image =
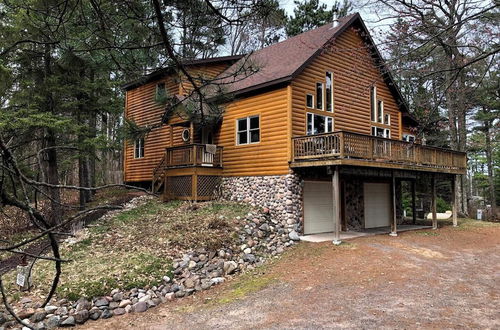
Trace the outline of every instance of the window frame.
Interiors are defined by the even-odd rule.
[[[311,136],[317,135],[320,134],[330,133],[334,132],[334,117],[326,115],[313,113],[314,112],[306,112],[306,135]],[[312,116],[311,127],[311,132],[314,132],[315,125],[314,124],[314,116],[319,116],[325,118],[324,127],[325,127],[325,131],[323,132],[319,132],[315,134],[308,134],[308,120],[310,114]],[[328,121],[331,121],[331,130],[328,130]]]
[[[385,121],[384,115],[385,111],[384,110],[384,101],[382,100],[378,100],[377,98],[376,107],[376,112],[377,118],[376,122],[381,124],[385,124],[384,119]]]
[[[412,134],[403,134],[403,136],[402,140],[406,142],[413,143],[417,142],[416,141],[416,136]],[[409,139],[410,137],[413,138],[413,141],[410,141]]]
[[[383,127],[375,126],[372,125],[371,128],[371,135],[377,137],[389,139],[391,138],[391,130],[392,129]],[[375,135],[377,129],[383,130],[383,132],[384,136],[378,136],[376,133]]]
[[[312,109],[314,109],[315,105],[315,99],[314,94],[308,93],[306,93],[306,101],[305,103],[307,108]],[[308,96],[311,96],[312,102],[311,101],[311,106],[308,106],[308,104],[307,100]]]
[[[243,146],[253,144],[257,144],[261,142],[261,135],[260,114],[256,115],[254,115],[236,119],[236,128],[235,126],[236,134],[236,145],[239,146]],[[250,128],[250,121],[253,117],[258,119],[258,127],[256,128]],[[251,142],[251,132],[255,132],[253,131],[258,131],[258,135],[259,139],[255,142]],[[244,133],[244,131],[247,135],[247,142],[245,143],[240,143],[240,133]],[[244,130],[239,130],[239,122],[243,120],[246,120],[246,129]]]
[[[134,159],[139,159],[144,158],[145,152],[145,147],[144,149],[145,141],[145,137],[137,139],[134,142]]]
[[[371,118],[371,122],[377,122],[378,115],[377,112],[377,92],[376,87],[377,86],[373,85],[371,86],[370,87],[370,98]]]
[[[334,111],[334,93],[333,84],[334,86],[333,72],[331,71],[326,71],[325,74],[325,88],[324,92],[325,102],[325,110],[328,112],[333,113]],[[328,83],[327,76],[330,75],[330,97],[328,97]],[[330,101],[330,107],[328,107],[328,101]]]
[[[316,96],[315,109],[318,110],[324,111],[325,104],[324,100],[325,96],[325,88],[324,83],[320,82],[316,82],[316,86],[315,88],[316,92]],[[321,97],[318,96],[318,87],[321,87]],[[319,103],[318,104],[319,100],[321,103],[321,107],[318,107]]]

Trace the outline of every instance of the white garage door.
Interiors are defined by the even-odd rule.
[[[365,228],[372,228],[389,226],[391,218],[390,189],[390,183],[364,183],[364,206]]]
[[[304,185],[304,233],[309,234],[331,232],[334,230],[333,220],[332,197],[332,186],[331,182],[318,182],[306,181]]]

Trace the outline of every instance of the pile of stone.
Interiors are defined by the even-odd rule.
[[[24,308],[17,313],[25,322],[36,329],[49,329],[61,326],[71,326],[84,323],[89,320],[106,319],[112,317],[134,312],[138,313],[143,312],[164,302],[191,295],[198,291],[206,290],[245,270],[250,270],[264,263],[267,259],[283,253],[285,249],[299,240],[298,230],[297,226],[292,226],[284,221],[280,222],[272,218],[268,209],[264,209],[260,212],[249,213],[244,219],[236,218],[241,225],[236,230],[238,236],[233,245],[216,251],[208,251],[202,248],[184,254],[173,262],[173,277],[164,276],[161,285],[148,288],[135,288],[131,290],[123,291],[116,289],[111,292],[109,296],[99,297],[89,300],[82,298],[73,303],[63,299],[54,304],[40,308],[28,299],[23,302]],[[18,326],[10,316],[0,311],[0,329]]]

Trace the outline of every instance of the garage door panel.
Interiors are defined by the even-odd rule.
[[[364,183],[364,202],[365,228],[372,228],[389,226],[391,217],[390,196],[390,185],[387,183]]]
[[[333,216],[332,201],[332,188],[330,182],[312,182],[306,181],[304,185],[304,233],[307,234],[330,232],[334,229],[332,217]]]

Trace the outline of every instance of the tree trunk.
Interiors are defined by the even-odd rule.
[[[491,209],[493,217],[496,217],[496,201],[495,184],[494,175],[495,175],[494,171],[492,155],[492,148],[490,132],[490,128],[491,124],[489,120],[484,121],[485,135],[485,148],[486,156],[488,171],[488,182],[489,198],[491,206]]]

